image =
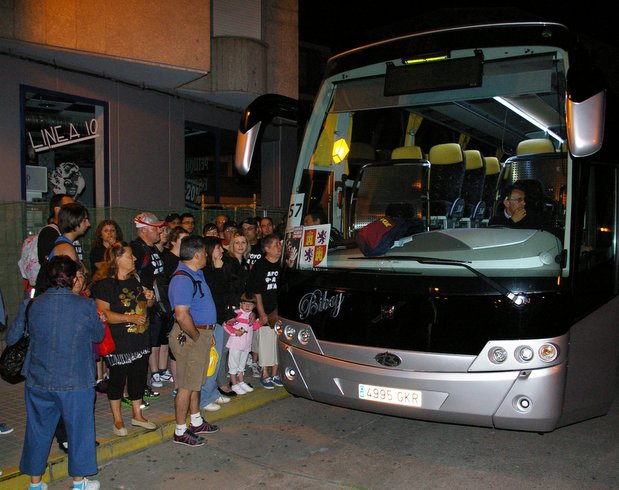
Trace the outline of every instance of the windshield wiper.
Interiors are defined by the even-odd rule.
[[[515,306],[522,306],[529,303],[530,299],[524,294],[512,292],[496,281],[469,265],[470,261],[448,259],[436,258],[431,258],[419,256],[404,256],[388,255],[390,256],[366,257],[350,257],[350,259],[390,260],[413,261],[423,264],[434,265],[449,265],[462,267],[468,270],[479,278],[495,290],[510,300]]]

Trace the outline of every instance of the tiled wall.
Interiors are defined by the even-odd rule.
[[[24,291],[24,283],[17,265],[21,250],[23,239],[30,234],[36,233],[45,225],[48,214],[48,205],[44,204],[14,202],[12,203],[0,203],[0,290],[4,298],[5,308],[8,315],[8,324],[15,316],[19,303],[26,297]],[[129,208],[97,208],[89,210],[92,228],[80,240],[83,246],[85,262],[88,266],[88,260],[93,234],[98,222],[104,219],[115,219],[123,231],[125,241],[130,242],[136,235],[132,219],[135,215],[143,211]],[[214,221],[215,216],[224,213],[237,222],[253,214],[253,209],[237,207],[233,209],[216,210],[147,210],[155,213],[160,219],[164,219],[166,215],[172,212],[182,213],[191,212],[196,220],[196,232],[202,229],[203,224]],[[268,212],[267,215],[272,217],[276,224],[281,218],[280,214]],[[262,216],[264,211],[260,210],[255,213]],[[0,332],[0,339],[4,339],[4,332]]]
[[[24,297],[23,292],[23,282],[17,264],[20,254],[21,244],[25,235],[24,231],[25,219],[24,221],[25,208],[23,204],[19,203],[0,203],[0,289],[4,299],[6,312],[9,316],[9,321],[13,318],[20,300]],[[0,337],[5,336],[0,333]]]

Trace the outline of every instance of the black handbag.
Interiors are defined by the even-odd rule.
[[[5,348],[0,358],[0,377],[9,383],[16,384],[26,379],[21,374],[21,372],[25,359],[29,343],[28,326],[28,312],[33,300],[31,300],[26,307],[25,314],[24,331],[20,340],[16,343]]]

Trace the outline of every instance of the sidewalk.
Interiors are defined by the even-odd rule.
[[[153,444],[171,440],[175,428],[174,413],[174,400],[172,396],[172,385],[165,382],[163,388],[154,388],[162,394],[159,398],[147,400],[151,405],[144,413],[145,418],[160,426],[154,431],[147,431],[141,428],[131,426],[131,408],[123,408],[123,416],[128,433],[128,437],[118,437],[113,434],[113,424],[106,395],[98,395],[95,408],[96,437],[100,444],[97,450],[97,459],[99,464]],[[24,383],[12,385],[0,380],[0,421],[15,429],[12,433],[0,436],[0,469],[3,473],[0,477],[0,490],[14,490],[28,487],[29,477],[21,474],[18,468],[24,436],[26,418],[23,391]],[[269,390],[264,389],[257,378],[248,377],[247,381],[254,386],[255,392],[232,398],[231,402],[222,405],[222,409],[216,412],[203,412],[204,416],[211,422],[229,418],[287,396],[284,388]],[[48,460],[48,469],[44,477],[44,481],[63,479],[67,477],[67,457],[54,440]],[[225,430],[225,421],[221,425]]]

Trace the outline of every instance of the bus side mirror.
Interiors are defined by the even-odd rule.
[[[601,149],[604,136],[606,97],[606,82],[603,75],[596,66],[589,61],[587,54],[578,52],[575,57],[574,62],[567,73],[566,102],[567,140],[571,154],[576,157],[584,157],[592,155]]]
[[[575,102],[569,92],[566,97],[567,138],[570,151],[575,157],[584,157],[592,155],[601,149],[604,135],[604,127],[606,100],[606,91],[603,90],[580,102]]]
[[[239,129],[237,135],[237,139],[235,157],[235,167],[241,175],[245,175],[249,172],[254,153],[256,149],[259,145],[266,126],[276,117],[293,121],[298,123],[298,113],[299,109],[297,101],[288,97],[275,94],[265,94],[256,98],[246,109],[241,120]]]

